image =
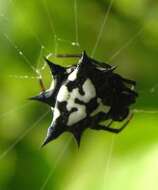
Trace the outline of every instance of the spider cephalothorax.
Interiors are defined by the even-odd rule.
[[[99,130],[105,130],[110,131],[116,133],[120,132],[126,125],[129,120],[119,129],[115,129],[110,127],[113,121],[122,121],[128,117],[131,117],[129,113],[129,106],[134,103],[137,96],[137,94],[134,89],[135,85],[135,81],[128,80],[115,73],[114,74],[115,67],[105,64],[99,62],[87,56],[85,52],[83,52],[80,59],[78,63],[69,68],[65,68],[55,64],[46,59],[46,63],[47,62],[51,70],[53,76],[54,86],[37,96],[30,99],[38,100],[48,104],[52,108],[53,114],[53,120],[48,130],[47,136],[45,140],[43,145],[55,139],[61,134],[66,131],[71,132],[74,136],[79,146],[81,136],[85,129],[88,128]],[[100,124],[102,122],[110,119],[110,122],[107,126]]]

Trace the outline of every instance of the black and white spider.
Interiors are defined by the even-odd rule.
[[[46,103],[51,107],[53,114],[53,119],[51,124],[48,129],[47,136],[43,144],[44,145],[55,139],[65,131],[71,132],[74,136],[79,146],[82,134],[85,129],[89,128],[97,130],[104,130],[109,131],[114,133],[118,133],[123,130],[128,123],[132,116],[129,110],[129,106],[134,103],[137,96],[138,96],[134,88],[136,84],[135,81],[129,80],[124,78],[118,74],[113,71],[117,68],[107,64],[99,62],[87,56],[86,52],[84,51],[81,56],[77,64],[71,67],[67,68],[62,67],[53,63],[46,59],[46,61],[50,68],[53,76],[53,85],[47,90],[42,92],[37,96],[31,98],[31,99],[40,101]],[[127,119],[125,123],[119,128],[111,128],[112,123],[116,121],[122,121],[124,120]],[[100,123],[107,120],[110,120],[110,123],[106,126]]]

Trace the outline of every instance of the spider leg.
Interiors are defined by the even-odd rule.
[[[43,93],[45,92],[45,86],[43,81],[41,77],[39,79],[38,77],[39,84]]]
[[[58,58],[79,58],[83,55],[81,54],[51,54],[51,56]]]
[[[136,84],[136,82],[132,80],[131,80],[121,77],[122,80],[127,83],[135,86]]]
[[[129,123],[133,117],[134,116],[133,112],[131,112],[128,117],[125,123],[122,125],[121,130],[123,128],[124,129]]]
[[[133,113],[132,112],[129,116],[129,117],[125,123],[119,128],[118,129],[116,128],[110,128],[111,124],[112,126],[113,120],[106,126],[100,124],[96,126],[93,127],[93,129],[99,130],[103,130],[108,131],[113,133],[117,133],[116,134],[121,132],[128,124],[132,118],[133,117]]]

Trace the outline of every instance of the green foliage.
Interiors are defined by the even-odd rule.
[[[56,1],[48,0],[22,0],[0,0],[0,85],[1,89],[0,96],[0,137],[1,141],[0,146],[0,189],[5,190],[22,190],[29,189],[48,190],[52,189],[59,190],[120,190],[124,189],[133,190],[146,190],[150,189],[155,190],[158,188],[157,180],[158,176],[157,171],[158,164],[157,160],[158,152],[156,147],[158,140],[158,121],[157,116],[158,100],[158,81],[157,74],[158,66],[157,62],[158,58],[158,4],[156,0],[114,0],[113,2],[108,0],[76,0],[76,10],[74,13],[74,0],[67,1],[61,0]],[[29,104],[27,98],[39,93],[40,89],[37,78],[36,73],[32,70],[30,65],[40,68],[43,66],[43,57],[56,51],[59,53],[79,53],[85,49],[89,55],[93,52],[95,58],[118,66],[118,72],[127,77],[138,81],[138,91],[140,95],[134,108],[137,112],[127,128],[120,134],[115,136],[109,133],[89,130],[85,132],[82,140],[80,149],[78,150],[74,140],[70,141],[71,135],[66,133],[43,149],[39,149],[51,119],[51,115],[50,111],[41,121],[38,121],[41,116],[47,112],[48,108],[42,104],[31,102]],[[49,70],[47,67],[42,72],[45,85],[49,87],[51,80]],[[60,64],[67,65],[76,62],[77,60],[68,60],[53,58],[51,59]],[[74,46],[70,43],[75,42],[78,36],[80,47]],[[106,21],[104,27],[102,27],[105,19]],[[55,35],[60,39],[56,40]],[[109,9],[109,14],[105,15]],[[41,50],[41,46],[46,47]],[[98,44],[96,44],[99,35]]]

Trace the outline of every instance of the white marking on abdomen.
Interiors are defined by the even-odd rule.
[[[78,69],[75,69],[68,77],[69,82],[70,81],[73,81],[77,79],[77,75]]]
[[[57,97],[57,101],[62,102],[67,101],[69,99],[70,93],[68,90],[68,88],[64,85],[62,86],[61,87],[59,91]]]
[[[90,79],[87,79],[84,83],[82,89],[83,87],[84,95],[81,95],[79,91],[79,88],[75,88],[70,92],[69,92],[67,87],[64,84],[60,89],[57,97],[57,101],[59,102],[63,102],[66,101],[67,103],[66,107],[69,112],[70,110],[71,112],[72,108],[76,108],[77,110],[69,115],[68,121],[67,125],[70,126],[78,122],[83,119],[87,116],[86,111],[86,106],[75,102],[75,99],[77,99],[85,103],[87,103],[93,98],[96,96],[96,91],[93,84],[92,83]]]
[[[68,121],[67,125],[70,126],[85,118],[86,116],[86,107],[85,105],[81,105],[75,102],[76,97],[77,98],[79,99],[80,95],[81,96],[79,92],[79,90],[80,89],[76,88],[70,93],[69,100],[68,98],[66,107],[69,112],[70,110],[71,112],[72,108],[76,108],[77,110],[69,115]]]
[[[87,103],[88,102],[93,98],[96,96],[96,91],[94,86],[90,79],[87,79],[83,85],[83,90],[85,94],[84,95],[79,97],[79,99]]]
[[[54,108],[53,117],[53,122],[60,116],[60,112],[57,107]]]
[[[86,113],[86,107],[83,105],[81,105],[77,104],[77,111],[74,112],[70,114],[70,115],[68,119],[67,125],[70,126],[82,120],[82,119],[86,118],[87,114]]]
[[[94,116],[101,112],[108,113],[110,109],[110,106],[107,106],[103,104],[100,98],[98,98],[97,101],[99,104],[97,108],[96,107],[96,111],[95,109],[91,114],[91,116]]]
[[[131,87],[131,90],[135,90],[135,86],[133,84]]]
[[[74,112],[69,115],[68,121],[67,125],[70,126],[85,118],[86,116],[86,107],[83,105],[82,105],[75,103],[75,99],[79,97],[80,96],[81,96],[79,92],[79,89],[77,88],[73,89],[73,91],[71,92],[69,92],[67,87],[64,84],[60,89],[58,94],[57,99],[58,102],[62,102],[66,101],[67,102],[66,107],[69,112],[70,110],[71,112],[72,108],[76,108],[78,110]],[[57,118],[56,115],[54,120],[54,122],[56,118]],[[57,114],[58,116],[58,111]]]

